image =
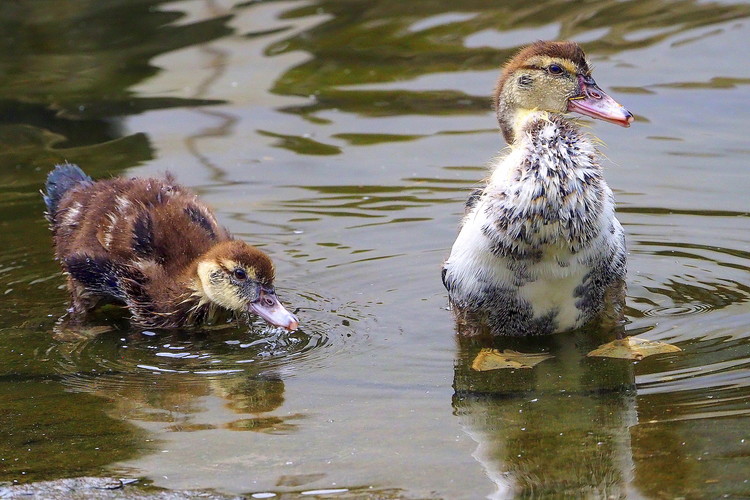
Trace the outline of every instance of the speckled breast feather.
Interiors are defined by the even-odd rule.
[[[595,149],[589,140],[576,125],[559,115],[537,112],[528,118],[510,153],[497,161],[487,186],[477,195],[472,196],[462,227],[443,270],[443,280],[454,308],[461,313],[481,317],[496,335],[526,335],[552,333],[576,328],[601,314],[609,287],[621,286],[625,271],[625,246],[623,229],[614,215],[613,195],[603,178]]]

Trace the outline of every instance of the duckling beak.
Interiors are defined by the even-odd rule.
[[[283,306],[279,301],[273,289],[261,288],[258,299],[249,304],[248,309],[259,316],[272,325],[285,328],[291,331],[296,330],[299,324],[298,319]]]
[[[602,120],[625,127],[629,127],[634,120],[633,116],[628,110],[618,103],[597,86],[596,82],[589,76],[578,75],[579,84],[581,91],[579,95],[569,98],[567,111],[572,112],[576,112],[593,118]]]

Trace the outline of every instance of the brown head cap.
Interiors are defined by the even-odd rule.
[[[557,58],[568,59],[576,65],[580,74],[586,76],[590,75],[591,71],[583,49],[576,42],[568,41],[543,41],[539,40],[519,50],[514,57],[507,62],[504,66],[502,74],[498,82],[497,90],[501,89],[507,78],[519,68],[529,67],[528,61],[536,56],[545,56],[553,58]]]
[[[254,273],[254,279],[264,285],[271,286],[273,283],[275,275],[275,270],[272,262],[269,256],[262,251],[241,240],[230,240],[218,244],[201,257],[201,260],[213,260],[218,263],[229,262],[233,262],[242,266]]]

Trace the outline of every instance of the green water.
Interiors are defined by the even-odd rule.
[[[130,477],[167,489],[210,489],[229,494],[277,493],[310,498],[304,492],[333,488],[332,496],[353,497],[376,491],[389,498],[577,497],[706,498],[750,496],[750,235],[747,124],[750,117],[750,70],[741,55],[750,40],[750,5],[739,2],[653,1],[527,2],[367,1],[253,2],[58,1],[3,2],[0,12],[0,481],[26,482],[88,475]],[[488,101],[500,65],[521,45],[537,39],[577,39],[589,53],[597,82],[637,116],[630,130],[596,122],[591,129],[604,143],[606,178],[615,192],[629,247],[628,332],[678,345],[684,352],[637,362],[584,358],[598,342],[596,331],[554,336],[524,345],[556,356],[531,370],[476,372],[469,368],[481,345],[456,338],[440,274],[469,192],[487,175],[486,164],[504,146]],[[201,194],[231,231],[271,253],[277,266],[279,296],[299,315],[302,329],[294,334],[269,336],[262,326],[150,335],[117,320],[106,334],[72,336],[55,328],[68,300],[38,193],[51,166],[64,160],[80,164],[91,176],[156,175],[168,169]]]

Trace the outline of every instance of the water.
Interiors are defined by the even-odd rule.
[[[698,497],[750,496],[750,309],[750,220],[747,202],[749,68],[737,58],[750,39],[749,6],[745,3],[676,1],[518,2],[159,2],[143,0],[122,2],[35,2],[0,6],[2,26],[0,157],[0,480],[25,482],[86,475],[132,476],[166,489],[209,488],[225,493],[450,498],[575,496]],[[632,363],[583,357],[599,341],[595,331],[549,337],[521,345],[556,355],[531,370],[475,373],[469,366],[481,346],[456,339],[439,271],[455,236],[464,199],[486,174],[486,163],[503,145],[487,100],[499,67],[520,45],[541,37],[581,40],[594,64],[597,82],[637,115],[630,130],[595,122],[591,131],[606,143],[606,176],[616,195],[629,246],[628,332],[678,345],[684,352]],[[54,327],[66,308],[66,292],[52,253],[38,192],[51,165],[64,159],[81,164],[92,176],[153,175],[169,169],[210,203],[231,231],[271,253],[277,265],[279,295],[300,317],[302,330],[290,335],[255,327],[217,326],[200,333],[143,332],[117,320],[109,332],[72,335]]]

